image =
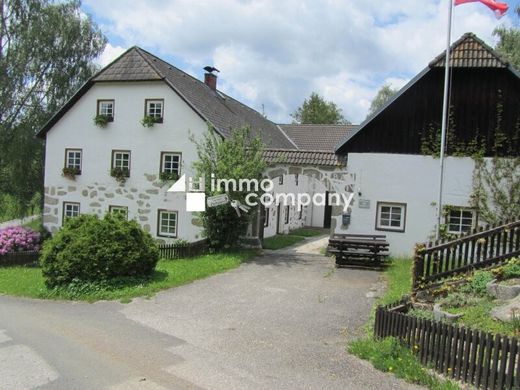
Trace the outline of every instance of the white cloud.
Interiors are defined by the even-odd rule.
[[[317,91],[340,106],[347,118],[358,123],[365,117],[371,99],[386,81],[398,88],[425,67],[431,59],[443,50],[445,43],[448,0],[405,0],[397,1],[379,0],[368,1],[340,0],[308,1],[298,0],[222,0],[217,3],[210,0],[172,0],[168,2],[157,0],[134,0],[130,7],[127,1],[83,0],[109,36],[128,47],[137,44],[164,58],[174,58],[186,66],[182,69],[201,78],[203,65],[211,64],[220,69],[219,88],[225,92],[259,110],[264,106],[269,119],[281,122],[291,121],[290,115],[312,91]],[[473,3],[455,8],[453,38],[457,38],[465,32],[472,31],[489,43],[493,44],[492,31],[498,23],[493,14],[481,4]],[[119,46],[108,46],[100,62],[105,63],[124,49]],[[506,16],[502,22],[509,23]]]
[[[97,61],[98,62],[100,66],[104,67],[105,66],[114,60],[123,53],[127,49],[119,46],[113,46],[109,43],[108,43],[105,48],[103,52],[100,56]]]

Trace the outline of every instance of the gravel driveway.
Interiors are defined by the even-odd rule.
[[[195,389],[408,389],[417,388],[375,370],[370,364],[346,354],[346,340],[359,334],[359,327],[365,323],[372,303],[371,292],[377,286],[379,274],[375,272],[334,268],[332,259],[295,250],[270,252],[232,271],[161,293],[151,299],[138,299],[126,305],[114,302],[101,302],[93,304],[28,300],[0,296],[0,389]]]

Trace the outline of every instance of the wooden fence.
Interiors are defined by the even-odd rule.
[[[175,259],[198,256],[208,253],[208,246],[206,241],[199,241],[194,243],[179,243],[160,245],[159,248],[160,258],[169,259]]]
[[[520,218],[514,222],[509,222],[496,226],[481,227],[472,232],[452,241],[442,241],[431,242],[425,245],[417,245],[414,258],[413,289],[418,289],[420,285],[439,281],[449,276],[465,272],[471,269],[486,267],[520,255]]]
[[[0,266],[12,266],[29,265],[38,264],[39,256],[39,251],[25,251],[23,252],[13,252],[2,255],[0,255]]]
[[[375,321],[374,336],[380,338],[392,336],[397,338],[412,350],[422,364],[431,366],[436,371],[450,378],[471,384],[478,388],[489,389],[520,389],[519,343],[517,338],[501,336],[430,320],[418,318],[407,314],[408,304],[402,301],[395,304],[377,308]]]

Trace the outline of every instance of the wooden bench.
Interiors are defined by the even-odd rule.
[[[336,259],[336,267],[347,266],[378,267],[384,266],[387,263],[389,244],[386,240],[386,236],[382,235],[346,234],[335,234],[329,239],[328,252],[335,255]]]

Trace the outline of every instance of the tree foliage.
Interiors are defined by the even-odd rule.
[[[518,69],[520,69],[520,29],[517,27],[513,27],[507,28],[503,26],[499,26],[494,30],[493,34],[499,38],[495,48],[500,54],[514,66]],[[520,6],[516,9],[516,13],[520,16]]]
[[[74,0],[56,2],[51,0],[1,0],[0,6],[0,193],[7,193],[15,196],[20,202],[23,209],[41,186],[43,166],[43,151],[42,144],[34,135],[52,115],[95,71],[92,61],[103,51],[107,40],[96,25],[80,11],[80,1]]]
[[[226,192],[222,185],[218,188],[211,188],[212,173],[215,184],[217,179],[233,180],[238,183],[242,179],[256,179],[259,183],[262,179],[266,164],[262,156],[264,145],[259,137],[252,137],[249,128],[242,128],[233,131],[231,137],[223,140],[210,128],[201,142],[195,141],[197,147],[198,159],[193,165],[199,178],[203,177],[205,182],[205,192],[207,196],[219,195]],[[211,247],[218,249],[227,248],[235,246],[241,236],[245,235],[248,224],[256,211],[253,209],[238,216],[234,208],[228,204],[209,208],[200,215],[204,229],[204,233]],[[235,200],[245,205],[245,196],[251,192],[259,193],[259,191],[236,188],[234,191],[231,186],[227,192],[231,200]]]
[[[308,99],[305,99],[301,107],[300,107],[291,115],[296,123],[301,124],[346,124],[350,123],[344,117],[340,108],[338,108],[336,104],[330,101],[326,101],[325,99],[315,92],[313,92]]]
[[[388,84],[384,84],[381,88],[376,95],[372,101],[370,106],[368,116],[374,113],[385,105],[398,91],[397,89],[393,88]]]

